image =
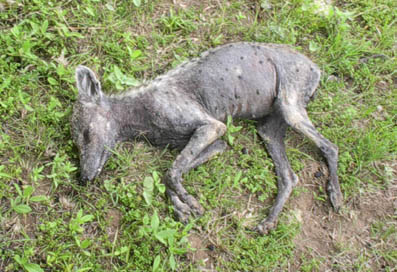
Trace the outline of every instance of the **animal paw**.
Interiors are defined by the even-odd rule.
[[[277,220],[270,220],[264,219],[256,228],[256,229],[260,234],[265,235],[267,234],[277,226]]]
[[[342,205],[343,199],[342,194],[339,188],[339,186],[336,188],[335,189],[333,185],[332,187],[332,183],[329,183],[327,187],[327,191],[329,198],[329,200],[335,212],[338,212],[340,208]]]
[[[333,208],[335,212],[338,212],[341,206],[342,206],[343,198],[341,192],[336,191],[332,190],[328,190],[328,193],[329,199]]]
[[[175,215],[177,220],[185,224],[187,224],[191,215],[191,210],[188,206],[184,204],[185,205],[177,205],[179,206],[174,205]]]
[[[195,216],[199,216],[203,215],[204,211],[204,209],[201,205],[194,197],[189,195],[187,198],[187,203],[191,210],[191,213]]]
[[[177,220],[185,224],[189,222],[189,218],[192,216],[193,217],[201,216],[204,212],[203,208],[195,198],[189,195],[183,199],[186,201],[182,201],[176,194],[171,194],[171,199],[173,203],[175,212],[175,217],[176,215]]]

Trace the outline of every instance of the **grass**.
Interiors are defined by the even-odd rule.
[[[395,196],[396,191],[397,131],[396,126],[397,102],[397,31],[396,2],[392,0],[331,1],[329,6],[323,5],[326,1],[293,0],[289,1],[168,1],[162,0],[146,1],[68,1],[0,1],[0,271],[171,271],[346,271],[394,271],[397,264]],[[126,143],[119,146],[100,177],[88,187],[77,186],[78,156],[70,135],[70,116],[77,93],[74,80],[74,68],[83,63],[99,73],[105,92],[118,92],[152,78],[209,48],[232,41],[252,41],[290,44],[313,59],[323,70],[322,82],[315,101],[310,104],[309,113],[314,123],[325,136],[338,145],[340,153],[339,174],[346,203],[339,215],[329,213],[323,186],[325,178],[314,178],[313,173],[327,169],[316,148],[307,140],[291,131],[287,136],[288,156],[301,181],[283,212],[277,229],[266,236],[260,236],[251,229],[266,215],[276,192],[276,180],[272,163],[256,134],[254,123],[238,121],[228,124],[227,141],[232,144],[226,152],[185,176],[187,189],[199,198],[206,211],[204,216],[184,226],[172,218],[172,208],[159,181],[177,154],[174,150],[160,150],[143,143]]]

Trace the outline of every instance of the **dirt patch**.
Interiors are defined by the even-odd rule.
[[[35,232],[37,224],[36,216],[34,216],[30,214],[25,214],[27,215],[18,215],[10,219],[5,219],[2,221],[0,226],[4,232],[9,234],[9,235],[12,239],[16,239],[24,237],[24,233],[32,239],[36,239]]]
[[[189,243],[192,249],[187,253],[187,257],[190,262],[197,264],[197,268],[201,271],[215,271],[214,261],[212,256],[212,252],[214,247],[208,240],[203,238],[203,237],[196,233],[191,233],[188,238]]]
[[[314,178],[320,169],[322,173],[325,169],[325,165],[314,162],[307,165],[301,174],[301,180],[305,183],[300,185],[308,189],[303,191],[296,197],[294,197],[290,200],[289,207],[294,207],[292,211],[295,215],[296,219],[301,223],[301,232],[296,237],[294,242],[296,246],[295,252],[296,260],[291,260],[291,271],[297,271],[301,269],[301,263],[305,260],[315,258],[323,261],[317,267],[319,271],[330,271],[334,269],[354,269],[358,257],[378,244],[377,238],[371,234],[371,227],[377,222],[393,215],[396,211],[397,185],[392,184],[385,190],[377,191],[362,195],[353,200],[345,200],[345,205],[338,214],[333,212],[327,201],[320,201],[321,196],[319,190],[320,186],[326,182],[327,173],[319,178]],[[366,266],[374,271],[379,271],[383,266],[388,264],[383,260],[373,260],[373,263],[367,263]]]
[[[59,197],[59,201],[62,206],[63,209],[67,210],[71,210],[75,207],[75,203],[71,200],[71,198],[65,195],[61,194]]]
[[[108,222],[108,228],[107,226],[106,231],[110,241],[112,242],[117,238],[119,230],[121,224],[122,214],[119,210],[115,209],[109,209],[107,213],[106,218],[107,224]]]
[[[51,188],[52,184],[51,180],[47,179],[44,179],[39,182],[33,193],[34,197],[35,196],[43,195],[46,196],[50,195],[51,191]]]

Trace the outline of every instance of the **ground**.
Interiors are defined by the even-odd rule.
[[[397,107],[397,33],[396,0],[369,1],[295,0],[291,1],[161,0],[108,1],[104,0],[78,1],[6,0],[0,4],[0,271],[397,271],[397,129],[396,125]],[[255,131],[255,122],[236,120],[229,124],[225,139],[230,144],[224,153],[185,175],[185,186],[200,202],[206,210],[204,215],[184,225],[174,220],[172,206],[165,196],[161,178],[177,155],[177,151],[157,148],[145,142],[130,142],[119,145],[100,176],[86,188],[78,185],[79,164],[77,151],[71,139],[70,118],[73,104],[77,97],[74,76],[75,67],[82,63],[98,73],[105,93],[121,92],[149,80],[209,48],[235,41],[250,41],[288,44],[312,59],[323,71],[316,98],[309,106],[308,112],[316,127],[339,148],[339,176],[344,197],[343,208],[337,213],[330,208],[325,192],[328,169],[318,150],[309,140],[290,130],[286,136],[287,154],[300,181],[284,209],[275,230],[262,237],[253,229],[267,214],[277,191],[273,164]]]

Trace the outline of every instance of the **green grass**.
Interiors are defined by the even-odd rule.
[[[397,130],[397,31],[396,0],[373,1],[367,0],[333,1],[331,8],[320,11],[319,4],[304,0],[282,1],[173,1],[158,0],[152,1],[75,1],[0,1],[0,271],[201,271],[205,268],[217,271],[312,271],[338,270],[351,271],[394,271],[397,261],[395,210],[387,206],[396,190]],[[287,137],[289,159],[301,182],[283,212],[277,229],[266,236],[260,236],[252,229],[266,214],[276,194],[276,179],[272,163],[255,131],[254,122],[234,121],[225,137],[232,145],[226,152],[185,175],[187,189],[199,198],[206,211],[205,215],[185,226],[173,219],[173,212],[160,180],[177,154],[174,150],[160,150],[143,143],[126,143],[117,148],[100,177],[88,187],[77,186],[78,156],[70,135],[70,116],[77,93],[74,80],[74,69],[79,64],[87,65],[97,72],[107,93],[118,92],[152,78],[209,48],[232,41],[252,41],[290,44],[307,55],[321,67],[323,74],[316,100],[309,105],[309,113],[314,123],[325,136],[338,145],[340,153],[339,174],[345,202],[341,215],[329,215],[322,180],[313,179],[312,172],[326,168],[317,149],[307,140],[292,132]],[[307,222],[294,215],[307,196],[314,198],[311,210],[303,210],[304,215],[320,214],[314,222],[326,227],[352,225],[362,220],[366,234],[349,229],[352,236],[358,235],[364,244],[351,244],[343,240],[328,246],[325,255],[311,249]],[[199,249],[192,249],[192,235],[200,237]],[[373,194],[377,195],[370,209],[368,205]],[[318,232],[319,237],[329,239],[329,234]]]

